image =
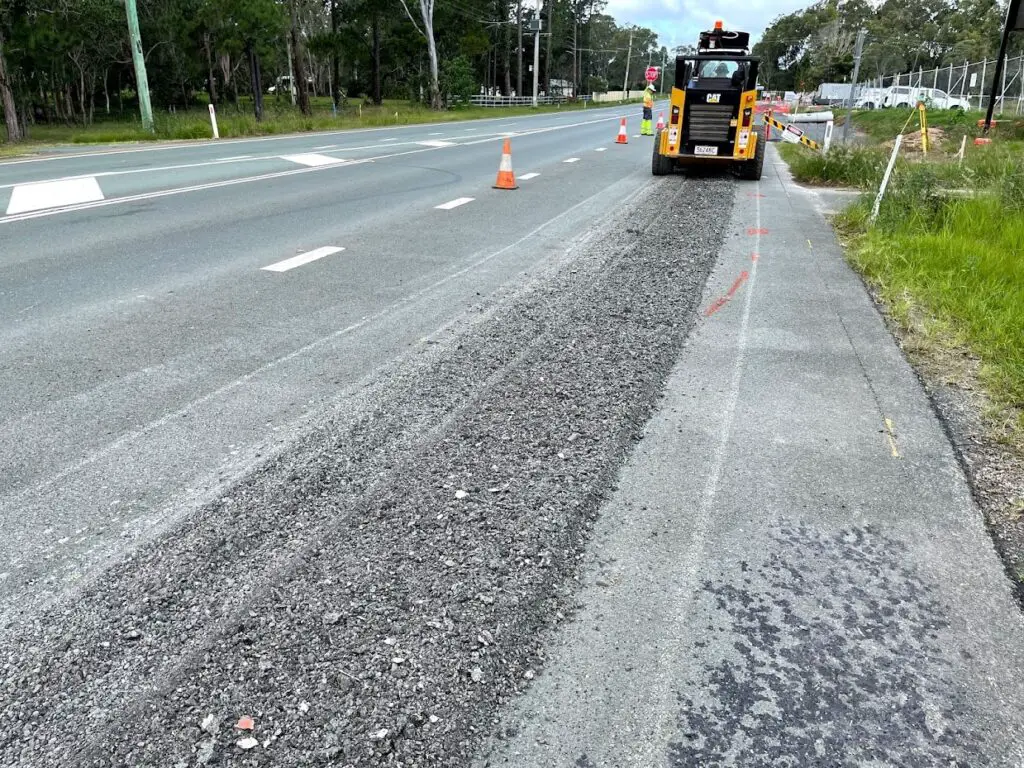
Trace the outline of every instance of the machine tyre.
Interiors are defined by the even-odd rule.
[[[652,164],[652,174],[655,176],[663,176],[671,173],[673,167],[672,160],[661,155],[659,151],[663,130],[660,130],[655,133],[654,142]]]
[[[766,143],[763,136],[758,136],[754,159],[744,163],[740,171],[741,179],[757,181],[762,178],[763,168],[765,156],[765,147]]]

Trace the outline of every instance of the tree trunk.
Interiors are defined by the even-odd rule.
[[[24,137],[18,115],[12,85],[9,78],[4,48],[4,37],[0,31],[0,101],[3,107],[9,142],[20,142]]]
[[[259,60],[252,43],[247,45],[249,57],[252,89],[253,95],[254,114],[257,122],[262,121],[263,117],[263,104],[261,78],[260,73]]]
[[[428,46],[428,51],[430,66],[430,94],[431,108],[435,110],[443,109],[442,97],[440,92],[438,59],[436,43],[434,36],[432,12],[434,0],[430,0],[430,11],[429,15],[424,8],[424,20],[425,30]],[[429,0],[421,0],[422,3]]]
[[[294,75],[292,85],[295,89],[300,110],[305,115],[311,115],[311,108],[307,88],[303,50],[298,28],[297,7],[297,0],[292,0],[289,4],[291,17],[291,49]]]
[[[205,33],[203,40],[207,61],[208,78],[207,87],[211,105],[217,106],[219,101],[217,88],[214,59],[210,37],[208,33]]]
[[[372,36],[372,70],[371,74],[372,92],[373,103],[378,106],[382,104],[381,51],[380,18],[380,14],[375,12],[373,17]]]
[[[517,9],[516,13],[518,42],[517,45],[518,56],[517,63],[517,80],[516,97],[523,97],[523,53],[522,0],[517,0]]]

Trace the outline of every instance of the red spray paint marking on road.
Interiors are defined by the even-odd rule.
[[[763,198],[767,197],[764,194],[760,193],[748,192],[747,195],[748,198]]]
[[[760,253],[755,252],[751,254],[751,261],[754,262],[758,261],[760,257]]]
[[[749,273],[744,270],[727,291],[726,295],[715,300],[704,312],[705,316],[709,317],[721,309],[732,299],[743,284],[749,277]]]
[[[747,234],[751,236],[764,235],[768,235],[768,229],[762,228],[747,228]]]

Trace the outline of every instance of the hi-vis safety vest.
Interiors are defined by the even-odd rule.
[[[643,106],[646,108],[653,108],[654,102],[653,96],[650,90],[645,90],[643,100]]]

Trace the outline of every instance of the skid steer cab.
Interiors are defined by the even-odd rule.
[[[759,180],[762,174],[765,146],[754,125],[757,93],[758,58],[749,55],[749,33],[723,30],[721,22],[716,22],[714,30],[701,33],[696,54],[678,56],[676,60],[676,78],[671,93],[670,114],[667,126],[655,135],[652,169],[654,175],[667,175],[676,168],[715,164],[733,169],[741,178]]]

